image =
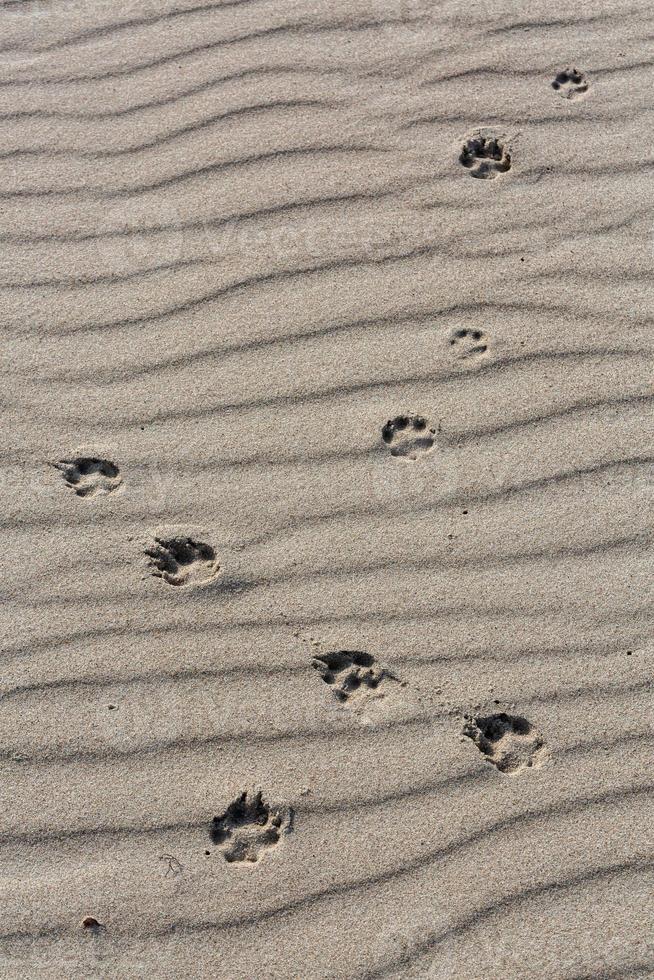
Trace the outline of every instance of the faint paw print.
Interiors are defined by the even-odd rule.
[[[469,328],[460,328],[455,330],[450,334],[449,343],[458,358],[465,359],[485,354],[488,348],[483,331],[477,328],[473,329]]]
[[[569,100],[573,100],[581,97],[586,94],[589,88],[589,84],[584,74],[575,68],[568,68],[558,73],[552,83],[552,87],[560,96]]]
[[[391,456],[403,458],[414,461],[421,455],[431,450],[435,442],[435,428],[429,426],[427,421],[424,417],[415,415],[401,415],[387,421],[382,430],[382,439],[384,444],[389,447]]]

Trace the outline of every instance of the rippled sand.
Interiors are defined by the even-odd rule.
[[[210,978],[214,980],[570,980],[654,976],[654,913],[652,603],[654,208],[651,147],[654,15],[649,3],[432,3],[426,0],[123,2],[5,0],[0,9],[0,297],[3,334],[0,448],[4,555],[0,789],[1,900],[0,973],[6,978]]]

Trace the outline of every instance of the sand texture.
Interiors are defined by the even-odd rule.
[[[0,718],[0,977],[54,980],[193,978],[224,980],[588,980],[654,977],[654,733],[651,539],[654,507],[654,10],[650,0],[442,2],[431,0],[95,0],[4,0],[0,6],[0,240],[2,571]]]

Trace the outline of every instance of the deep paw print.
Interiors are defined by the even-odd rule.
[[[543,763],[546,753],[544,741],[542,737],[525,718],[499,713],[484,717],[468,718],[462,733],[475,743],[482,754],[502,773],[514,775],[528,768],[539,767]]]
[[[395,457],[401,457],[411,460],[416,460],[418,456],[432,449],[435,442],[435,429],[431,427],[423,416],[417,416],[401,415],[387,421],[382,430],[382,440],[390,449],[390,454]]]
[[[473,136],[464,143],[459,158],[461,163],[470,173],[472,177],[482,179],[495,179],[498,175],[509,171],[511,167],[511,158],[500,139],[496,137]]]
[[[340,701],[360,701],[370,696],[383,697],[391,683],[397,683],[397,678],[389,671],[376,663],[374,657],[367,653],[358,651],[338,651],[314,656],[311,664],[320,674],[324,682],[330,686],[333,695]]]
[[[589,84],[584,74],[575,68],[569,68],[558,73],[556,77],[552,82],[552,86],[558,93],[562,97],[573,100],[581,97],[586,94],[589,88]]]
[[[488,348],[484,333],[479,329],[461,328],[453,331],[450,335],[449,343],[457,357],[464,359],[471,357],[479,356],[487,352]]]
[[[73,489],[78,496],[91,497],[114,492],[122,483],[122,478],[118,467],[113,463],[107,460],[93,457],[77,457],[72,459],[60,461],[54,466],[62,472],[66,485]]]
[[[161,578],[170,585],[177,586],[196,584],[204,584],[215,578],[220,569],[214,550],[209,544],[195,541],[189,537],[155,538],[155,545],[144,552],[149,558],[153,576]]]
[[[210,834],[212,842],[220,848],[224,858],[228,863],[243,862],[256,863],[264,852],[278,844],[282,835],[290,830],[292,819],[292,811],[282,809],[273,809],[263,801],[261,791],[250,794],[243,792],[220,816],[214,817],[211,825]]]

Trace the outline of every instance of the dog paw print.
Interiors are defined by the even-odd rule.
[[[473,136],[464,143],[459,158],[460,162],[469,172],[472,177],[480,179],[495,179],[498,175],[509,171],[511,167],[511,158],[500,139],[496,137]]]
[[[336,699],[343,702],[352,701],[357,702],[371,695],[380,697],[385,695],[390,683],[397,682],[397,678],[389,671],[376,663],[375,659],[368,653],[357,651],[338,651],[317,655],[313,658],[312,665],[320,674],[324,682],[330,686],[332,693]]]
[[[450,335],[449,343],[457,357],[463,359],[479,356],[487,352],[488,347],[483,330],[478,329],[462,328],[454,330]]]
[[[256,863],[262,856],[265,851],[276,846],[279,842],[282,835],[289,832],[292,820],[292,811],[282,809],[274,809],[264,802],[260,791],[252,794],[244,792],[219,816],[213,818],[210,830],[210,834],[213,844],[219,847],[225,860],[229,863],[243,862]]]
[[[220,569],[214,550],[210,545],[186,537],[164,538],[155,538],[154,546],[146,550],[145,554],[149,559],[153,575],[161,578],[171,586],[197,585],[207,583],[216,577]]]
[[[552,83],[552,87],[561,97],[572,100],[582,97],[589,90],[589,84],[584,74],[575,68],[569,68],[558,73]]]
[[[72,459],[59,461],[55,466],[63,475],[65,483],[80,497],[92,497],[113,492],[123,483],[118,466],[108,460],[92,457],[77,457]]]
[[[400,415],[386,422],[382,429],[382,441],[389,447],[391,456],[404,458],[410,460],[416,460],[418,456],[427,452],[432,449],[435,443],[435,429],[429,426],[428,421],[421,416]]]
[[[480,751],[501,773],[514,775],[526,769],[542,765],[546,752],[544,741],[542,737],[525,718],[499,713],[484,717],[468,718],[462,733],[472,740]]]

